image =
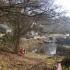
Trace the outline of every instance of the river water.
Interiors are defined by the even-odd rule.
[[[43,48],[44,46],[44,50],[45,54],[52,55],[56,54],[57,44],[53,43],[48,43],[50,44],[44,44]]]
[[[54,42],[50,43],[45,43],[42,45],[37,46],[40,47],[36,49],[39,49],[39,53],[42,53],[42,51],[40,51],[42,47],[42,49],[44,54],[51,55],[70,55],[70,49],[67,49],[62,46],[64,45],[55,44],[57,43]]]

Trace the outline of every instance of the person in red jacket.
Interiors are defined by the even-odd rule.
[[[26,51],[24,48],[20,47],[19,50],[19,52],[23,54],[27,52]]]

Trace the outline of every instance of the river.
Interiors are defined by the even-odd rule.
[[[53,42],[51,43],[44,43],[43,45],[39,45],[37,49],[38,51],[39,49],[39,54],[40,52],[41,54],[43,50],[44,55],[45,54],[50,55],[70,55],[70,45],[69,47],[68,45],[69,49],[65,47],[68,47],[66,46],[63,47],[63,45],[55,44],[57,43]],[[41,50],[42,48],[42,51],[40,51]]]

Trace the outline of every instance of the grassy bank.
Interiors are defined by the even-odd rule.
[[[42,39],[36,40],[38,39],[28,39],[22,38],[20,41],[20,47],[22,47],[26,49],[28,51],[32,51],[32,50],[34,46],[37,47],[39,42],[42,42]]]
[[[55,67],[57,58],[55,61],[55,58],[45,55],[39,54],[28,52],[29,53],[22,55],[24,54],[20,55],[19,55],[5,51],[0,50],[0,70],[45,70],[43,69],[47,70],[52,69],[50,70],[54,69],[52,68]]]
[[[57,65],[57,62],[62,60],[64,58],[60,56],[50,56],[42,54],[39,54],[27,51],[27,53],[23,55],[24,54],[19,55],[12,53],[2,50],[0,50],[0,70],[53,70],[53,67],[54,69]],[[28,39],[21,39],[20,43],[20,47],[25,47],[23,48],[31,50],[32,48],[32,46],[37,45],[38,47],[38,42],[41,42],[42,40]],[[1,49],[3,46],[0,47]],[[3,48],[6,49],[6,48],[7,47]]]

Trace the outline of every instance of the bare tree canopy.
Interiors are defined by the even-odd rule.
[[[44,20],[45,19],[46,21],[47,18],[51,18],[49,19],[58,17],[63,14],[62,13],[61,11],[60,13],[55,11],[59,9],[59,7],[55,5],[54,4],[54,0],[0,0],[0,22],[4,23],[4,22],[8,24],[8,25],[12,27],[13,31],[13,36],[10,38],[12,38],[11,41],[12,39],[14,46],[15,44],[15,52],[18,52],[19,44],[20,39],[22,35],[25,35],[31,28],[31,24],[32,26],[33,22],[35,22],[39,20]]]
[[[59,15],[63,13],[61,12],[62,13],[57,13],[56,10],[60,8],[56,5],[54,5],[54,0],[3,0],[2,2],[1,0],[0,9],[2,12],[5,12],[18,13],[30,16],[38,15],[39,13],[39,15],[42,14],[46,14],[48,19],[49,16],[50,17],[52,17],[61,16]],[[18,12],[18,10],[19,10],[19,11]]]

